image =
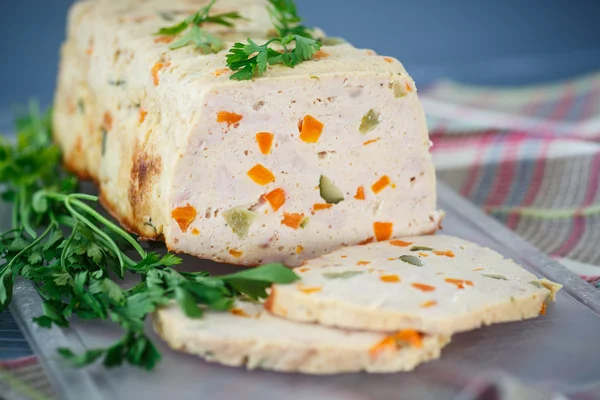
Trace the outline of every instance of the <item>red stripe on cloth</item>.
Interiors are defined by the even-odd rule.
[[[12,360],[2,361],[0,363],[0,369],[6,369],[10,370],[22,368],[37,364],[38,360],[37,356],[33,355]]]
[[[469,196],[475,185],[476,179],[481,169],[482,164],[487,152],[487,148],[494,142],[495,136],[489,132],[485,132],[482,136],[477,145],[478,150],[472,164],[469,168],[468,176],[463,186],[460,191],[465,197],[469,197]]]
[[[496,174],[494,178],[494,184],[483,204],[486,206],[499,206],[505,203],[510,191],[507,186],[515,184],[514,180],[517,164],[515,161],[522,144],[527,139],[527,135],[523,133],[508,134],[504,139],[500,162],[496,170]]]
[[[549,150],[551,141],[545,141],[542,146],[539,156],[534,166],[535,170],[532,176],[528,191],[521,205],[519,206],[530,206],[533,202],[538,194],[542,184],[545,171],[546,161],[546,156]],[[507,226],[514,230],[517,226],[520,219],[520,215],[516,213],[511,213],[507,219]]]

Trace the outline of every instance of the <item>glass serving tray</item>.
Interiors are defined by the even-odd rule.
[[[309,399],[314,400],[465,399],[484,398],[493,384],[502,399],[536,399],[565,398],[549,392],[559,392],[574,398],[594,398],[600,391],[600,292],[543,254],[444,185],[439,183],[439,207],[447,212],[443,231],[492,248],[515,261],[537,275],[564,284],[556,303],[549,307],[545,316],[527,321],[501,324],[454,336],[439,360],[423,364],[413,372],[392,374],[347,374],[324,376],[314,376],[232,368],[205,362],[198,358],[172,351],[154,334],[148,321],[147,330],[163,355],[163,359],[152,373],[130,367],[107,370],[100,366],[78,369],[69,368],[56,354],[56,347],[69,347],[76,351],[104,346],[120,337],[121,331],[112,324],[74,321],[69,329],[42,329],[33,324],[31,318],[42,314],[40,298],[28,281],[17,281],[11,310],[54,383],[61,398],[70,399],[201,399],[222,400],[226,399],[275,400]],[[214,273],[224,273],[238,268],[189,257],[184,260],[184,269],[208,270]]]

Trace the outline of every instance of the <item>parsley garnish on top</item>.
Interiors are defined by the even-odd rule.
[[[256,44],[252,39],[248,38],[246,43],[235,43],[227,55],[227,67],[236,72],[229,78],[235,80],[249,80],[257,76],[262,76],[269,65],[282,64],[291,68],[305,61],[310,60],[322,45],[319,41],[313,39],[307,28],[300,24],[301,18],[297,15],[296,6],[292,0],[269,0],[270,5],[268,9],[279,37],[275,37],[260,45]],[[277,43],[284,47],[282,51],[268,47],[273,43]],[[293,41],[295,45],[291,50],[289,46]]]
[[[40,115],[37,106],[31,105],[28,116],[17,120],[17,143],[0,136],[0,193],[3,200],[12,202],[12,228],[0,233],[0,312],[7,308],[12,298],[14,279],[19,276],[31,281],[41,297],[43,314],[33,320],[42,327],[60,326],[65,328],[73,315],[85,320],[97,319],[108,320],[119,325],[126,332],[122,338],[107,348],[90,350],[78,355],[67,349],[59,349],[59,353],[76,366],[84,366],[102,358],[104,366],[111,367],[127,363],[151,370],[160,359],[160,354],[144,332],[144,320],[158,308],[174,299],[189,318],[201,318],[205,309],[223,311],[230,310],[236,297],[242,296],[256,299],[266,297],[265,289],[274,283],[289,283],[299,279],[292,271],[277,263],[242,271],[230,275],[211,277],[207,272],[179,272],[173,268],[182,260],[171,254],[161,255],[146,251],[133,236],[105,217],[95,208],[96,196],[75,192],[78,180],[60,170],[60,151],[51,141],[51,114]],[[123,278],[126,273],[138,278],[138,284],[124,288]]]
[[[171,36],[175,36],[180,34],[189,28],[187,33],[171,43],[169,49],[175,49],[190,45],[194,45],[204,53],[216,53],[223,49],[224,43],[222,40],[202,29],[201,26],[206,23],[212,23],[230,27],[234,27],[234,21],[243,17],[237,12],[233,12],[218,14],[213,16],[209,15],[210,11],[217,0],[212,0],[209,4],[177,24],[159,29],[156,35]]]

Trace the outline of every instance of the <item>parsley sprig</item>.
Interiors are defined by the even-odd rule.
[[[233,28],[235,20],[242,19],[241,15],[237,12],[231,12],[214,15],[210,15],[211,9],[217,0],[212,0],[209,4],[177,24],[159,29],[156,35],[171,36],[179,35],[189,28],[188,32],[183,35],[169,45],[169,49],[177,49],[191,44],[204,53],[216,53],[223,49],[224,43],[222,40],[202,29],[201,26],[206,23],[212,23]]]
[[[236,72],[229,78],[235,80],[249,80],[264,74],[268,66],[279,64],[292,68],[299,64],[312,58],[322,45],[319,41],[314,40],[307,27],[301,24],[302,19],[298,16],[296,6],[293,0],[269,0],[268,10],[276,30],[276,36],[260,46],[248,37],[247,43],[235,43],[227,55],[227,67]],[[270,47],[271,43],[277,43],[283,47],[283,51],[276,50]],[[292,49],[288,47],[293,41],[295,45]]]
[[[269,0],[269,6],[267,7],[272,21],[276,30],[276,36],[283,37],[290,35],[297,35],[313,39],[313,36],[308,28],[302,24],[302,20],[297,13],[297,8],[293,0]]]
[[[125,330],[124,337],[105,349],[95,349],[76,355],[68,349],[59,349],[60,354],[77,366],[84,366],[102,358],[104,366],[111,367],[127,363],[151,370],[160,359],[160,354],[144,332],[144,320],[158,308],[174,300],[189,318],[201,318],[205,309],[224,311],[231,308],[235,299],[241,296],[258,299],[266,296],[266,288],[273,283],[288,283],[299,279],[294,273],[280,264],[271,264],[225,276],[211,277],[205,272],[178,272],[173,267],[181,263],[181,259],[171,254],[161,255],[146,251],[136,239],[95,209],[96,196],[75,192],[78,181],[60,170],[60,151],[51,143],[50,112],[42,116],[35,105],[31,105],[28,116],[17,120],[17,143],[0,137],[0,192],[3,200],[12,202],[12,228],[0,234],[0,311],[5,310],[11,301],[14,279],[19,276],[31,281],[42,298],[43,314],[33,320],[42,327],[67,326],[73,315],[85,320],[96,319],[109,320]],[[126,273],[136,275],[140,281],[132,287],[124,287],[123,279]]]
[[[262,45],[257,44],[248,37],[246,44],[240,43],[235,43],[227,55],[227,66],[237,73],[232,74],[231,79],[238,80],[249,80],[256,76],[262,76],[266,70],[268,65],[282,64],[288,67],[292,68],[300,63],[311,59],[314,54],[321,48],[321,44],[314,40],[298,35],[289,35],[283,38],[273,38]],[[283,47],[283,51],[278,51],[268,47],[272,43],[278,43]],[[292,50],[287,47],[291,42],[295,42],[295,46]]]

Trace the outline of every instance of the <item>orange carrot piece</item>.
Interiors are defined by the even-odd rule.
[[[250,317],[250,315],[246,313],[246,312],[239,308],[234,308],[230,310],[231,314],[238,316],[246,317]]]
[[[313,56],[314,59],[317,59],[326,58],[330,56],[330,54],[322,50],[318,50]]]
[[[376,237],[377,241],[384,241],[389,239],[392,235],[393,227],[393,223],[387,222],[375,222],[373,225],[374,232]]]
[[[545,315],[546,313],[546,309],[547,307],[545,301],[544,304],[543,302],[540,310],[539,315]]]
[[[247,175],[256,183],[260,185],[265,185],[275,181],[275,177],[271,171],[260,164],[257,164],[247,172]]]
[[[139,111],[139,123],[142,124],[145,120],[148,113],[148,112],[140,108]]]
[[[393,283],[400,282],[400,277],[399,279],[398,275],[392,274],[390,275],[384,275],[380,276],[380,280],[387,283]]]
[[[304,248],[302,247],[304,246],[298,245],[295,250],[295,253],[298,254],[302,252]]]
[[[421,304],[420,307],[425,308],[433,307],[433,306],[437,305],[437,302],[432,300],[431,301],[427,301]]]
[[[112,128],[113,123],[113,119],[110,113],[109,112],[105,112],[103,116],[103,126],[105,130],[110,131]]]
[[[411,286],[424,292],[430,292],[435,290],[436,289],[434,286],[426,285],[428,284],[417,283],[413,283]]]
[[[367,265],[371,263],[372,262],[368,261],[361,260],[356,263],[357,266]]]
[[[227,123],[228,127],[232,125],[238,124],[240,120],[242,120],[243,116],[232,112],[222,111],[220,111],[217,116],[217,122],[221,123],[223,122]]]
[[[318,286],[314,287],[307,287],[302,285],[298,285],[298,290],[306,294],[309,294],[319,292],[322,290],[322,287]]]
[[[282,221],[281,222],[282,225],[285,225],[293,229],[298,229],[301,223],[304,218],[304,214],[294,213],[283,213],[284,217]]]
[[[429,255],[429,254],[422,252],[418,252],[419,255],[423,257],[428,257]]]
[[[379,138],[372,139],[364,142],[363,145],[364,146],[365,146],[372,143],[376,142],[381,139],[378,137]]]
[[[369,352],[372,357],[377,356],[379,353],[387,348],[392,348],[393,350],[397,350],[402,347],[403,344],[407,343],[414,347],[418,348],[422,348],[422,335],[418,332],[411,329],[399,331],[386,337],[371,348]]]
[[[325,125],[310,115],[306,115],[303,120],[299,126],[300,134],[300,139],[307,143],[317,143],[322,133],[324,126]]]
[[[464,289],[465,287],[465,285],[472,286],[473,286],[473,282],[469,280],[456,279],[452,278],[446,278],[445,281],[446,282],[457,286],[459,290],[460,289]]]
[[[302,268],[301,269],[300,267],[299,272],[302,273],[306,272],[310,270],[310,268],[306,267]]]
[[[189,226],[195,218],[197,214],[196,209],[192,206],[188,205],[183,207],[179,207],[172,210],[171,215],[173,219],[177,222],[182,232],[186,232]]]
[[[172,36],[159,36],[154,39],[154,43],[167,43],[165,44],[171,43],[174,39],[174,37]]]
[[[389,57],[384,57],[384,60],[389,63],[393,63],[393,59]]]
[[[372,191],[377,194],[390,184],[390,178],[386,175],[382,177],[376,182],[371,186]]]
[[[193,236],[194,235],[199,235],[200,233],[200,232],[197,228],[193,228],[191,232]]]
[[[374,237],[370,237],[358,243],[358,245],[365,245],[373,242],[374,241]]]
[[[407,91],[408,92],[412,92],[413,90],[413,89],[408,81],[405,82],[405,87]]]
[[[321,203],[317,203],[313,205],[312,212],[314,215],[315,211],[316,211],[328,209],[332,207],[334,205],[332,204]]]
[[[273,210],[273,211],[277,211],[285,202],[286,197],[285,192],[283,189],[277,188],[270,192],[265,195],[264,196],[271,206]]]
[[[391,245],[401,247],[407,247],[413,244],[413,242],[407,242],[400,240],[393,240],[389,242]]]
[[[242,256],[243,254],[243,252],[235,249],[230,249],[229,252],[234,258],[238,258]]]
[[[483,268],[477,268],[473,269],[473,271],[480,271],[485,269]]]
[[[266,155],[270,153],[273,141],[274,135],[271,133],[265,132],[261,132],[256,134],[256,141],[260,150],[262,154]]]
[[[168,68],[166,67],[170,66],[170,62],[162,63],[164,62],[159,62],[155,63],[151,70],[151,73],[153,78],[153,82],[155,86],[158,86],[160,81],[159,80],[159,72],[164,68]]]
[[[229,68],[220,68],[222,69],[218,69],[213,72],[214,76],[220,76],[231,71]]]
[[[434,250],[433,253],[440,256],[444,256],[452,258],[455,256],[453,252],[451,250],[447,250],[441,251]]]
[[[357,191],[354,197],[355,199],[360,200],[365,200],[365,193],[364,188],[365,187],[361,186],[357,188]]]

